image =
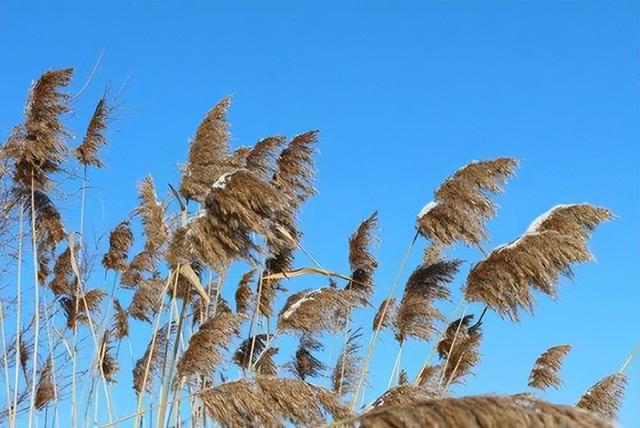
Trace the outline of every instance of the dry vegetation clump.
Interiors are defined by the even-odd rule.
[[[518,239],[484,254],[483,246],[488,237],[487,222],[498,213],[495,198],[514,175],[519,161],[508,157],[471,162],[457,170],[438,187],[431,202],[418,214],[417,232],[393,284],[377,279],[380,215],[375,211],[363,220],[347,238],[345,272],[321,264],[303,244],[299,217],[303,206],[315,193],[315,163],[319,134],[315,129],[292,137],[270,135],[251,146],[233,147],[227,115],[232,100],[225,96],[204,117],[190,143],[178,184],[147,175],[138,183],[138,205],[101,240],[94,237],[85,214],[92,171],[105,166],[100,151],[107,145],[114,101],[107,92],[99,98],[78,146],[74,147],[65,117],[81,99],[65,92],[72,83],[73,69],[46,71],[29,89],[23,122],[17,125],[0,148],[0,243],[5,248],[1,273],[11,286],[1,288],[1,375],[6,399],[0,402],[0,423],[4,426],[115,426],[132,421],[135,426],[326,426],[448,426],[607,427],[614,423],[627,380],[623,370],[598,382],[572,406],[554,405],[525,392],[510,396],[455,396],[450,385],[469,383],[487,349],[481,351],[484,316],[493,313],[516,322],[523,310],[534,313],[537,291],[555,299],[560,277],[573,277],[573,265],[594,259],[587,243],[596,226],[615,217],[608,209],[585,203],[556,206],[541,216]],[[561,387],[560,367],[570,345],[553,346],[536,360],[528,386],[541,390]],[[387,388],[375,399],[362,402],[373,381],[368,369],[378,342],[397,352]],[[402,359],[403,347],[410,341],[430,342],[440,361]],[[467,273],[463,261],[446,257],[447,248],[463,243],[483,253]],[[407,278],[401,295],[394,292],[404,278],[403,269],[420,236],[427,240],[421,262]],[[462,315],[447,315],[455,283],[463,275]],[[74,210],[74,191],[79,190],[79,225],[66,214]],[[476,318],[472,301],[486,306]]]

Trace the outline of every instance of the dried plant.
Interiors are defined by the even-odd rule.
[[[471,396],[459,398],[441,398],[416,401],[412,400],[403,405],[383,406],[366,413],[355,420],[353,426],[367,427],[408,426],[441,426],[480,427],[524,426],[534,428],[541,428],[562,426],[611,428],[610,424],[586,412],[571,407],[555,405],[534,399],[494,396]]]
[[[481,249],[481,244],[487,237],[485,222],[495,215],[497,208],[488,195],[501,193],[503,184],[514,174],[518,164],[517,160],[510,158],[498,158],[493,160],[483,161],[475,161],[461,168],[443,182],[434,195],[434,201],[426,205],[418,214],[417,223],[418,232],[437,246],[452,246],[457,240]]]
[[[373,214],[362,222],[349,240],[349,261],[351,269],[351,280],[346,288],[352,290],[358,291],[368,298],[373,294],[373,274],[378,265],[377,261],[370,251],[370,246],[378,241],[376,234],[378,226],[378,215],[376,211]]]
[[[530,374],[528,384],[530,387],[543,390],[552,387],[558,389],[562,382],[558,374],[561,368],[564,357],[569,353],[572,348],[570,345],[556,345],[546,350],[535,362]]]
[[[281,152],[277,162],[277,168],[273,178],[274,186],[286,195],[288,212],[294,214],[304,202],[317,192],[312,183],[315,173],[313,157],[316,151],[315,147],[318,131],[310,131],[294,137],[288,144],[286,148]]]
[[[371,405],[375,409],[391,406],[409,405],[418,402],[442,397],[442,393],[435,389],[421,386],[407,385],[399,385],[389,389],[382,395],[375,400]]]
[[[49,175],[60,171],[67,152],[65,140],[68,133],[61,120],[61,116],[71,110],[69,106],[70,95],[59,91],[70,84],[73,73],[73,68],[46,71],[31,87],[26,107],[24,123],[15,128],[9,137],[9,141],[3,149],[3,155],[14,160],[14,170],[13,179],[17,187],[42,191],[48,190],[51,186]]]
[[[114,318],[112,331],[115,338],[119,340],[129,335],[129,326],[128,315],[121,305],[118,299],[114,297],[113,301],[114,311]]]
[[[592,412],[606,420],[611,421],[615,420],[625,392],[627,384],[627,376],[623,373],[618,372],[614,374],[607,376],[599,381],[588,390],[580,399],[576,405],[577,408],[583,409]]]
[[[282,136],[271,136],[258,141],[247,153],[245,159],[246,168],[254,172],[264,180],[269,180],[275,174],[277,157],[285,144],[286,144],[286,137]]]
[[[235,295],[236,309],[236,313],[241,316],[248,317],[250,308],[255,298],[249,284],[254,279],[255,271],[252,270],[242,275],[237,287]]]
[[[261,287],[258,305],[258,314],[269,317],[274,314],[273,305],[275,299],[278,291],[287,291],[282,288],[280,280],[270,279],[263,279],[261,283]],[[277,252],[274,256],[268,258],[265,262],[265,270],[263,276],[275,273],[284,272],[288,270],[292,267],[293,259],[293,251],[289,248],[283,248]]]
[[[562,234],[553,230],[545,230],[526,234],[510,244],[501,246],[493,250],[487,257],[472,268],[467,278],[464,291],[465,297],[468,301],[479,301],[485,303],[500,315],[515,320],[519,320],[519,310],[524,309],[532,313],[534,309],[534,299],[530,288],[534,288],[550,296],[555,298],[557,283],[560,275],[572,276],[571,264],[589,261],[593,258],[582,239]]]
[[[113,109],[108,103],[104,95],[98,102],[89,123],[81,145],[74,150],[74,154],[80,163],[85,167],[91,165],[100,168],[104,166],[97,154],[100,147],[107,145],[107,141],[104,134],[108,127],[109,116]]]
[[[300,340],[292,362],[288,363],[287,366],[291,372],[299,379],[304,381],[310,377],[318,377],[323,374],[327,367],[324,363],[315,357],[312,352],[322,350],[322,344],[314,338],[307,335],[303,335]]]
[[[192,249],[201,261],[219,272],[223,272],[230,261],[242,258],[255,262],[253,254],[257,248],[250,235],[252,231],[276,242],[280,241],[269,226],[269,222],[283,206],[284,202],[280,193],[270,184],[261,180],[253,173],[245,169],[241,169],[223,175],[212,187],[205,200],[206,214],[193,221],[187,234]]]
[[[98,355],[97,367],[100,373],[107,382],[111,383],[115,383],[115,376],[119,370],[119,366],[117,360],[112,354],[112,346],[110,342],[110,334],[108,330],[104,332],[101,340]]]
[[[311,291],[307,290],[291,294],[287,300],[278,317],[278,329],[295,331],[300,333],[313,335],[322,331],[336,332],[342,330],[347,323],[349,312],[358,304],[359,294],[348,290],[343,290],[332,287],[325,287]]]
[[[358,342],[362,335],[362,329],[350,330],[346,333],[346,341],[337,359],[333,369],[331,378],[332,384],[332,390],[340,397],[355,392],[359,373],[361,360],[357,353],[362,349]]]
[[[165,222],[165,209],[162,203],[158,200],[153,179],[151,176],[147,176],[139,185],[139,190],[140,204],[136,211],[141,217],[146,237],[145,250],[148,253],[153,254],[157,253],[168,240],[169,230]]]
[[[326,423],[326,411],[336,420],[348,417],[350,413],[331,392],[303,381],[268,377],[258,377],[255,385],[245,380],[225,383],[200,394],[204,402],[209,415],[219,424],[224,427],[243,426],[282,426],[286,421],[301,426],[317,426]],[[295,396],[295,400],[290,399]]]
[[[70,330],[74,330],[78,324],[89,324],[90,319],[94,318],[96,313],[99,311],[101,303],[106,294],[102,289],[93,289],[86,292],[79,290],[70,295],[65,295],[59,299],[66,316],[67,322],[67,326]]]
[[[184,168],[180,188],[180,192],[185,198],[203,202],[211,187],[220,177],[223,173],[228,172],[225,163],[229,150],[229,141],[230,137],[226,115],[231,102],[230,97],[225,97],[208,112],[198,128],[189,150],[188,162]]]
[[[395,298],[390,297],[383,300],[375,314],[372,326],[372,330],[374,331],[392,327],[396,323],[397,309]]]
[[[36,388],[35,400],[34,405],[36,409],[40,410],[56,400],[57,395],[56,386],[54,382],[53,361],[51,357],[48,357],[44,366],[40,368]]]
[[[613,214],[606,208],[599,207],[586,203],[580,204],[571,204],[557,205],[533,221],[527,230],[528,233],[540,232],[546,230],[552,230],[567,235],[575,237],[582,237],[585,241],[589,238],[591,233],[597,226],[603,222],[614,218]]]
[[[258,375],[269,376],[278,376],[278,368],[277,364],[273,360],[274,356],[279,352],[278,348],[270,347],[266,349],[253,365],[255,370]]]
[[[68,246],[57,258],[53,269],[54,276],[49,283],[49,287],[55,296],[68,295],[73,294],[77,284],[77,279],[75,273],[73,272],[71,258],[71,250]],[[74,246],[75,258],[79,251],[79,247]]]
[[[79,146],[70,152],[66,141],[73,135],[61,120],[80,97],[64,94],[73,73],[67,69],[46,72],[31,87],[23,124],[16,126],[0,149],[0,241],[7,263],[0,268],[1,277],[0,322],[7,397],[0,406],[0,425],[22,426],[27,412],[30,425],[47,425],[48,412],[33,413],[54,403],[57,409],[70,401],[72,426],[79,425],[81,406],[86,420],[98,425],[116,425],[128,419],[116,417],[121,399],[112,399],[119,368],[125,364],[118,357],[123,338],[139,358],[133,365],[132,383],[138,399],[133,424],[181,425],[185,420],[195,427],[206,426],[212,417],[219,426],[466,426],[609,426],[620,405],[627,378],[621,373],[609,376],[590,389],[575,407],[556,406],[524,393],[505,397],[485,396],[454,398],[448,386],[465,382],[480,360],[481,326],[470,314],[446,325],[436,346],[441,362],[432,364],[430,355],[413,383],[408,379],[413,359],[396,357],[387,389],[365,409],[359,407],[368,382],[368,370],[380,329],[392,329],[402,352],[405,339],[430,340],[445,317],[436,306],[450,298],[449,287],[462,262],[445,258],[446,248],[460,242],[479,249],[487,237],[486,223],[497,214],[494,199],[517,168],[517,160],[506,158],[470,163],[449,176],[418,216],[417,232],[428,239],[422,262],[410,276],[400,299],[390,293],[373,316],[371,343],[364,354],[359,346],[362,330],[357,326],[375,299],[374,275],[378,265],[371,248],[378,242],[378,215],[374,211],[349,238],[349,271],[325,270],[301,244],[303,234],[298,223],[302,204],[315,194],[314,181],[317,132],[263,138],[251,147],[231,147],[227,112],[231,99],[225,98],[209,111],[194,134],[178,191],[168,184],[176,205],[160,199],[150,175],[139,184],[139,202],[131,217],[112,229],[101,270],[95,253],[104,243],[97,237],[95,249],[66,229],[63,216],[72,209],[66,196],[75,186],[77,167],[103,166],[100,157],[112,109],[105,97],[99,99]],[[535,289],[555,298],[558,278],[572,275],[572,265],[592,259],[587,242],[597,225],[614,217],[608,209],[586,204],[557,205],[534,221],[519,239],[495,249],[472,268],[464,287],[465,300],[484,302],[502,316],[517,320],[522,309],[533,311]],[[536,361],[529,384],[540,389],[559,386],[558,370],[569,346],[552,347]],[[328,287],[304,290],[298,279],[310,273],[331,278]],[[106,280],[109,270],[115,282],[107,303],[103,289],[85,289],[85,284]],[[34,251],[35,281],[22,272],[29,251]],[[300,249],[317,267],[294,267],[294,257]],[[224,286],[247,261],[249,266],[233,291]],[[333,357],[326,340],[342,341],[341,353]],[[140,338],[152,331],[146,350],[138,348]],[[90,188],[84,175],[81,208]],[[23,287],[33,287],[34,301],[27,300]],[[299,340],[297,348],[285,341],[288,334]],[[130,254],[139,233],[142,245]],[[235,297],[234,312],[224,298]],[[134,216],[140,219],[143,230],[132,224]],[[103,303],[114,304],[101,317]],[[49,345],[47,361],[40,353]],[[354,416],[344,403],[360,411]],[[401,264],[400,277],[410,252]],[[335,363],[326,374],[328,360]],[[90,332],[77,327],[89,324]],[[37,341],[46,332],[48,341]],[[391,386],[399,371],[398,385]]]
[[[125,220],[116,226],[116,228],[110,233],[109,240],[109,248],[102,260],[102,264],[105,269],[110,269],[115,271],[124,272],[128,267],[128,253],[132,246],[134,238],[129,221]]]
[[[154,332],[143,356],[137,360],[132,372],[133,382],[133,388],[139,396],[144,391],[149,392],[155,378],[159,376],[159,372],[164,364],[164,359],[171,342],[171,336],[174,330],[168,324]]]
[[[464,383],[464,377],[470,373],[480,360],[479,348],[482,337],[481,324],[469,325],[474,316],[466,316],[449,324],[445,331],[443,338],[439,341],[437,348],[440,358],[447,360],[443,368],[444,373],[441,373],[441,384],[448,385],[454,383]]]
[[[215,316],[202,324],[198,332],[191,336],[188,347],[180,359],[177,365],[177,373],[178,379],[183,379],[187,380],[194,375],[209,376],[213,376],[215,370],[219,364],[223,362],[224,356],[223,351],[227,349],[230,339],[235,336],[239,335],[239,331],[240,319],[229,311],[221,310],[216,310]]]
[[[233,359],[235,364],[242,368],[247,369],[251,363],[256,361],[265,348],[266,345],[271,335],[263,334],[258,334],[245,339],[240,345],[234,354]]]
[[[413,272],[407,282],[404,294],[400,302],[395,320],[396,338],[400,343],[408,337],[413,337],[428,341],[435,331],[434,322],[445,318],[438,309],[432,305],[437,299],[450,299],[450,292],[446,286],[453,278],[457,272],[461,263],[460,259],[448,261],[441,261],[431,265],[422,264]]]
[[[165,284],[163,280],[157,276],[146,280],[141,280],[137,287],[127,312],[129,315],[135,319],[151,323],[161,307],[164,297]]]

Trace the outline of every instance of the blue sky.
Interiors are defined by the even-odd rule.
[[[316,197],[303,208],[304,244],[326,268],[347,271],[347,238],[361,220],[378,209],[382,228],[376,302],[384,298],[406,247],[413,235],[415,216],[444,177],[470,160],[512,155],[522,160],[518,176],[509,183],[498,215],[489,225],[488,249],[519,236],[534,218],[557,203],[590,202],[610,208],[619,218],[600,227],[590,241],[598,262],[577,267],[575,281],[563,280],[557,303],[539,296],[536,317],[526,316],[517,326],[490,313],[485,322],[484,359],[467,385],[456,390],[460,394],[517,392],[525,389],[529,370],[537,355],[554,344],[571,343],[575,347],[563,366],[565,386],[544,396],[554,402],[573,403],[593,382],[617,370],[640,340],[639,252],[640,248],[639,162],[639,10],[637,2],[511,2],[338,3],[68,3],[0,4],[0,57],[4,58],[0,98],[0,134],[3,138],[20,119],[29,82],[47,68],[77,67],[76,90],[87,77],[101,51],[106,51],[102,64],[71,119],[79,135],[107,81],[116,90],[126,83],[105,158],[108,169],[91,172],[89,228],[97,234],[110,230],[136,205],[136,183],[151,172],[164,195],[166,183],[178,181],[177,163],[185,162],[189,139],[205,112],[224,95],[234,96],[230,116],[234,145],[250,145],[263,136],[321,130]],[[384,335],[375,355],[370,400],[385,387],[397,346]],[[640,425],[640,363],[630,366],[630,386],[620,420],[624,426]],[[412,375],[432,346],[416,343],[405,348],[404,363]],[[450,253],[467,261],[453,286],[455,303],[466,272],[481,255],[461,247]],[[290,288],[325,285],[316,279],[290,283]],[[409,266],[417,264],[424,241],[420,241]],[[72,217],[77,206],[75,201],[62,208]],[[133,394],[123,375],[122,394]],[[355,318],[368,326],[371,322],[364,312]],[[456,303],[441,306],[450,315]]]

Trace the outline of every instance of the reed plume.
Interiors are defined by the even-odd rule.
[[[535,302],[530,288],[534,288],[555,299],[557,283],[560,275],[572,277],[572,264],[590,261],[593,257],[581,238],[562,234],[553,230],[546,230],[539,232],[527,233],[512,243],[495,248],[485,259],[473,266],[467,278],[464,290],[465,298],[469,301],[481,301],[502,316],[518,321],[520,308],[533,314]]]
[[[76,288],[77,279],[74,272],[73,273],[71,258],[72,256],[70,247],[68,247],[57,257],[53,271],[54,275],[48,285],[55,296],[68,295],[73,294]],[[76,257],[80,247],[74,246],[75,257]]]
[[[444,335],[437,345],[437,349],[441,359],[445,359],[446,363],[441,374],[441,384],[445,385],[449,385],[453,383],[464,383],[464,379],[480,361],[480,356],[479,349],[482,337],[481,324],[469,325],[474,316],[466,316],[449,324],[445,331]]]
[[[198,375],[205,376],[213,376],[218,365],[222,363],[224,359],[224,352],[227,348],[231,339],[240,334],[240,319],[228,310],[220,310],[216,310],[215,316],[203,323],[198,332],[192,335],[187,348],[177,364],[177,378],[187,380],[193,376]]]
[[[115,271],[124,272],[128,266],[128,253],[132,246],[134,238],[131,229],[130,221],[126,220],[116,226],[110,234],[109,237],[109,248],[103,257],[102,264],[105,269],[110,269]]]
[[[113,348],[110,341],[110,333],[107,329],[103,334],[101,339],[99,348],[97,366],[101,375],[107,382],[112,383],[116,382],[115,377],[119,369],[119,365],[116,358],[112,354]]]
[[[399,304],[397,314],[395,318],[396,339],[400,342],[404,341],[408,336],[428,341],[436,330],[434,323],[439,320],[443,320],[445,316],[432,304],[438,299],[449,300],[450,294],[447,285],[457,273],[461,262],[460,260],[450,260],[448,261],[441,261],[431,265],[422,264],[412,273],[407,282],[403,296]]]
[[[224,383],[212,389],[203,391],[200,395],[210,416],[219,424],[224,427],[247,426],[282,426],[287,422],[300,426],[318,426],[326,423],[328,413],[336,420],[350,416],[348,409],[329,391],[299,380],[285,379],[261,376],[257,378],[255,384],[245,380]]]
[[[40,368],[36,388],[34,407],[39,410],[45,407],[57,399],[57,392],[54,380],[53,364],[52,357],[48,357],[44,365]]]
[[[378,409],[385,407],[408,405],[426,400],[428,400],[442,397],[442,394],[436,389],[421,386],[407,385],[406,384],[392,387],[385,392],[372,403],[371,408]]]
[[[156,315],[162,306],[164,295],[164,291],[165,287],[164,282],[160,277],[155,276],[149,279],[141,280],[136,289],[133,297],[127,311],[128,314],[135,319],[152,323]]]
[[[361,346],[358,342],[362,335],[362,329],[350,330],[346,333],[346,341],[337,359],[333,369],[331,378],[332,386],[332,390],[340,397],[349,394],[354,393],[356,388],[360,368],[361,358],[358,356]]]
[[[374,316],[372,326],[372,330],[375,331],[393,327],[396,323],[397,310],[397,306],[395,298],[390,297],[384,299],[378,308]]]
[[[67,321],[67,326],[70,330],[74,330],[78,324],[83,324],[87,325],[99,310],[102,301],[107,294],[101,289],[93,289],[86,292],[78,289],[69,295],[65,295],[60,298],[60,303],[65,313]]]
[[[552,230],[567,235],[577,237],[582,237],[585,241],[589,238],[592,231],[603,222],[614,218],[613,214],[608,209],[590,204],[586,203],[580,204],[566,204],[558,205],[554,207],[534,220],[528,228],[526,233],[540,232],[546,230]]]
[[[498,158],[493,160],[472,162],[458,170],[444,181],[434,194],[434,201],[427,204],[419,213],[417,219],[417,228],[419,233],[437,246],[452,246],[458,241],[481,249],[481,244],[487,237],[485,222],[494,217],[498,207],[492,202],[490,195],[501,193],[505,182],[514,175],[518,164],[517,160],[510,158]]]
[[[245,273],[241,278],[238,284],[235,294],[236,312],[239,316],[248,317],[250,309],[255,298],[249,284],[253,280],[256,272],[252,270]]]
[[[149,393],[154,381],[160,374],[159,372],[164,364],[164,358],[168,350],[171,343],[171,336],[174,332],[171,326],[167,324],[155,332],[150,341],[143,356],[137,360],[132,372],[133,382],[133,388],[139,396],[144,391]]]
[[[112,333],[116,339],[120,340],[129,335],[129,324],[128,315],[121,305],[119,300],[116,298],[113,299],[114,313],[114,318],[113,322]]]
[[[605,377],[592,386],[580,399],[576,405],[577,408],[584,409],[608,421],[613,421],[617,418],[617,414],[622,402],[627,385],[627,376],[623,373],[619,372]]]
[[[311,291],[307,290],[291,294],[279,314],[278,319],[278,329],[283,331],[288,330],[311,335],[324,331],[336,332],[341,330],[345,327],[351,309],[357,305],[359,295],[347,290],[343,290],[332,287],[325,287]]]
[[[104,134],[108,127],[109,117],[113,109],[108,103],[104,95],[98,102],[89,123],[81,145],[74,150],[74,154],[82,166],[86,167],[92,165],[99,168],[104,166],[98,155],[98,150],[108,143]]]
[[[180,186],[180,193],[187,199],[203,202],[212,185],[218,180],[223,173],[228,172],[226,168],[226,158],[229,152],[229,143],[230,135],[226,115],[231,102],[230,97],[225,97],[210,110],[200,124],[189,150],[188,161],[183,170],[182,180]]]
[[[141,216],[146,238],[145,245],[145,252],[152,254],[156,254],[168,240],[169,234],[169,229],[165,221],[165,209],[163,205],[157,197],[153,178],[149,175],[139,184],[139,192],[140,204],[135,212]]]
[[[370,246],[379,241],[376,234],[378,227],[378,215],[376,211],[373,214],[362,222],[349,240],[349,262],[351,269],[351,276],[352,280],[347,284],[346,289],[361,292],[365,298],[369,298],[373,292],[373,274],[378,265],[377,261],[370,251]]]
[[[570,345],[556,345],[546,350],[535,362],[530,374],[528,384],[530,387],[544,390],[550,387],[557,389],[562,385],[562,381],[558,374],[561,368],[563,360],[572,348]]]
[[[371,427],[429,426],[478,427],[524,426],[534,428],[559,427],[557,426],[612,428],[610,424],[587,412],[567,406],[554,405],[531,398],[502,396],[489,396],[471,396],[459,398],[442,398],[409,402],[405,405],[387,406],[372,410],[357,418],[350,426]]]
[[[269,225],[269,220],[274,218],[276,212],[282,209],[284,202],[281,195],[274,186],[261,180],[253,173],[245,169],[239,169],[234,172],[223,175],[212,187],[205,200],[206,214],[199,217],[190,224],[190,229],[187,233],[187,237],[191,242],[191,246],[199,260],[222,273],[230,262],[237,259],[245,259],[255,263],[254,254],[257,248],[251,237],[252,232],[258,233],[267,239],[280,242]]]
[[[303,381],[310,377],[316,377],[321,376],[327,367],[325,364],[313,355],[313,351],[319,351],[323,348],[321,343],[314,338],[308,335],[303,335],[300,340],[293,359],[294,360],[286,365],[290,372],[294,374],[295,377]]]
[[[17,187],[45,191],[51,188],[50,174],[59,172],[67,154],[66,139],[68,132],[61,120],[62,115],[70,111],[69,102],[71,96],[59,90],[70,84],[73,73],[73,68],[46,71],[31,87],[26,105],[24,122],[13,130],[6,145],[3,150],[3,155],[14,160],[14,168],[13,179]]]
[[[233,362],[240,367],[246,369],[250,368],[251,362],[255,362],[262,353],[265,348],[267,343],[270,339],[270,335],[264,334],[258,334],[245,339],[240,345],[233,356]]]
[[[251,148],[248,151],[245,158],[245,167],[249,170],[254,172],[262,179],[266,181],[272,178],[276,171],[276,162],[279,154],[286,142],[285,136],[270,136],[259,141]]]
[[[274,314],[273,305],[278,291],[287,291],[282,287],[280,279],[262,279],[261,287],[258,304],[258,314],[269,317]],[[292,267],[294,256],[292,248],[282,248],[274,255],[268,258],[265,262],[265,268],[263,276],[281,272],[286,272]]]

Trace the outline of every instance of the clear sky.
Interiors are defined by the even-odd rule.
[[[563,368],[565,386],[544,396],[553,402],[572,403],[595,381],[617,370],[640,340],[640,295],[638,291],[640,246],[639,163],[639,8],[637,2],[510,2],[338,3],[146,3],[1,3],[0,8],[0,57],[3,61],[0,88],[0,133],[3,138],[20,119],[29,82],[47,68],[77,67],[76,90],[87,77],[101,51],[106,52],[99,70],[72,120],[79,134],[106,82],[116,89],[127,82],[105,157],[108,169],[91,173],[90,228],[100,234],[114,227],[136,203],[136,183],[151,172],[164,195],[167,182],[177,183],[177,164],[186,160],[188,141],[205,112],[224,95],[234,96],[230,116],[234,145],[250,145],[263,136],[321,130],[317,197],[305,206],[302,218],[305,246],[329,269],[347,271],[347,238],[361,220],[378,209],[382,228],[375,304],[386,295],[396,269],[414,232],[414,217],[446,175],[471,160],[513,155],[522,161],[518,176],[508,184],[497,218],[490,222],[490,248],[519,236],[534,218],[557,203],[590,202],[610,208],[619,218],[598,228],[590,243],[598,261],[575,268],[575,281],[563,280],[557,303],[539,295],[536,317],[525,316],[518,326],[489,313],[486,319],[482,362],[466,386],[455,389],[460,394],[519,392],[526,389],[527,375],[536,356],[550,346],[566,342],[575,346]],[[384,335],[374,358],[369,400],[385,388],[396,350],[392,337]],[[625,426],[640,426],[640,362],[629,367],[630,385],[620,420]],[[405,350],[403,363],[412,376],[432,346],[412,343]],[[465,273],[481,255],[463,248],[450,253],[467,261],[453,286],[457,303]],[[133,397],[126,372],[121,383],[122,397]],[[420,241],[409,266],[417,264],[424,241]],[[452,314],[456,303],[441,305],[445,313]],[[362,314],[355,319],[368,326],[371,320]],[[139,357],[147,344],[135,345]],[[481,306],[471,305],[470,312],[479,313]],[[296,264],[309,264],[301,255]],[[316,279],[309,286],[325,285]]]

